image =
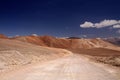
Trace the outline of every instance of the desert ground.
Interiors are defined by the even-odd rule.
[[[2,74],[4,75],[0,78],[3,80],[119,80],[117,79],[119,78],[115,77],[114,72],[111,72],[98,65],[96,65],[88,60],[87,58],[84,58],[84,56],[76,55],[74,54],[72,54],[66,57],[60,58],[58,58],[58,59],[46,62],[41,65],[40,63],[34,65],[28,66],[25,67],[18,70],[12,71],[11,72],[7,74]]]

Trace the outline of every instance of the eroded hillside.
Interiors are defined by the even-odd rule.
[[[112,65],[120,66],[120,60],[119,62],[120,56],[119,58],[120,54],[120,47],[119,47],[116,45],[110,43],[99,38],[93,39],[72,38],[57,38],[49,36],[18,36],[20,37],[16,37],[12,39],[20,40],[21,41],[30,43],[35,44],[41,46],[53,47],[57,48],[61,48],[69,50],[73,52],[74,53],[81,54],[90,55],[92,58],[93,59],[99,62],[100,62]],[[117,58],[117,62],[116,60]]]
[[[33,44],[37,44],[37,45],[50,47],[61,48],[70,49],[71,48],[75,49],[73,48],[99,48],[101,47],[104,48],[102,47],[106,48],[112,46],[110,47],[114,47],[114,45],[106,41],[104,41],[101,39],[96,39],[98,38],[94,39],[71,39],[61,38],[57,38],[50,36],[21,36],[12,38],[13,39],[19,40],[24,42],[28,42]]]
[[[48,60],[58,58],[56,57],[60,57],[71,54],[69,51],[62,49],[51,48],[47,47],[43,47],[32,44],[26,43],[27,42],[22,42],[17,40],[1,39],[0,40],[0,69],[6,68],[10,66],[20,65],[27,64],[39,61],[39,62]]]

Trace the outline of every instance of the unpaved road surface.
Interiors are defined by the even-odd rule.
[[[5,74],[1,77],[0,76],[0,80],[119,80],[115,78],[112,74],[100,67],[92,63],[88,60],[81,56],[72,55],[70,56],[58,59],[51,61],[41,64],[40,63],[38,64],[29,66],[12,72]]]

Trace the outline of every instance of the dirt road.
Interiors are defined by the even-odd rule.
[[[88,60],[87,61],[84,57],[73,55],[66,57],[51,61],[45,63],[41,65],[41,64],[32,65],[23,69],[18,70],[5,75],[4,76],[0,78],[0,80],[119,80],[117,79],[111,74],[107,71],[100,67],[92,63]]]

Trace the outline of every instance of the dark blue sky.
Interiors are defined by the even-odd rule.
[[[98,29],[94,28],[80,28],[80,24],[82,24],[86,21],[92,22],[95,23],[105,20],[105,19],[110,20],[120,20],[120,1],[118,0],[0,0],[0,33],[2,33],[9,36],[20,35],[26,35],[35,34],[33,33],[40,35],[49,35],[61,37],[66,36],[79,36],[86,35],[89,37],[105,37],[116,36],[120,36],[120,33],[117,33],[118,28],[116,29],[111,29],[108,27]]]

